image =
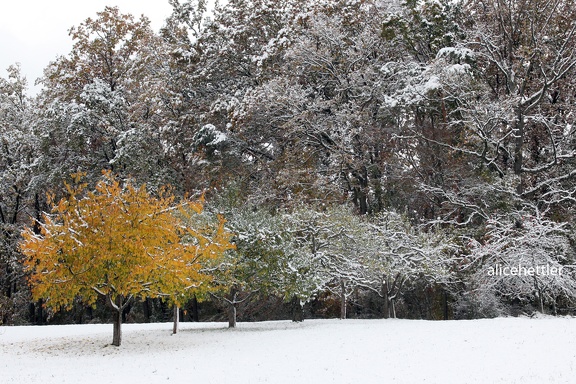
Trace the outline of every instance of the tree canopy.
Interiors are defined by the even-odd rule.
[[[109,305],[118,312],[119,317],[127,302],[136,297],[168,297],[176,303],[180,302],[180,294],[189,290],[200,289],[212,278],[202,270],[205,263],[220,256],[226,249],[231,247],[221,218],[216,228],[194,228],[188,225],[187,218],[202,211],[202,203],[186,200],[176,203],[169,189],[161,189],[153,197],[144,186],[135,187],[130,181],[122,183],[107,171],[93,190],[86,191],[87,183],[81,183],[77,174],[73,184],[65,184],[68,196],[54,203],[52,213],[43,215],[39,235],[30,227],[25,228],[20,248],[27,258],[25,263],[30,272],[33,298],[46,298],[45,304],[56,310],[69,307],[78,296],[85,304],[94,305],[99,295],[105,297]],[[114,344],[119,346],[120,336],[115,334]]]
[[[248,297],[276,301],[277,317],[287,316],[285,301],[304,304],[309,316],[401,316],[417,318],[458,318],[533,311],[571,313],[576,293],[571,283],[576,205],[574,82],[576,75],[576,12],[568,0],[285,0],[230,0],[209,12],[204,0],[169,0],[174,12],[158,32],[152,30],[147,19],[124,14],[112,6],[71,28],[72,50],[49,64],[41,81],[45,88],[35,97],[26,97],[26,80],[15,65],[0,83],[0,299],[2,322],[45,322],[44,306],[75,307],[70,297],[79,296],[92,305],[103,295],[114,306],[125,305],[129,297],[164,297],[183,307],[196,290],[217,285],[227,293],[212,293],[233,303]],[[545,264],[564,271],[565,275],[519,279],[488,274],[496,261],[505,266],[519,263],[530,269]],[[223,262],[201,263],[226,249],[224,224],[214,217],[224,211],[236,250],[227,251]],[[201,206],[182,197],[205,195],[212,221],[197,213]],[[149,299],[140,311],[146,319],[161,300]],[[78,172],[86,174],[85,184],[62,183]],[[46,303],[31,298],[24,266],[32,275],[34,298],[46,297]],[[213,319],[225,319],[222,309],[207,303]],[[110,227],[106,216],[91,215],[99,209],[120,220]],[[18,249],[18,235],[24,228],[25,248]],[[243,308],[258,305],[247,300],[238,306],[241,320]],[[119,177],[100,179],[103,169]],[[42,255],[43,261],[31,261],[32,254]],[[197,263],[191,261],[196,251],[202,254]],[[110,198],[115,187],[122,198]]]

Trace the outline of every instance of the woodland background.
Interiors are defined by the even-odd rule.
[[[32,98],[27,93],[27,83],[16,64],[0,82],[0,324],[34,324],[109,321],[104,301],[88,308],[79,297],[72,310],[55,313],[31,298],[23,256],[18,249],[22,229],[51,210],[46,196],[66,197],[64,182],[81,171],[93,187],[107,170],[153,192],[169,184],[176,195],[206,196],[205,212],[223,214],[237,250],[227,251],[226,273],[214,277],[225,293],[193,298],[180,310],[190,320],[219,320],[226,317],[226,302],[238,310],[239,321],[307,317],[394,317],[430,319],[473,318],[526,313],[573,314],[576,295],[574,225],[576,194],[576,136],[575,125],[576,9],[569,0],[283,0],[231,0],[208,15],[204,1],[170,1],[175,11],[159,32],[152,31],[146,18],[137,19],[111,7],[70,29],[73,51],[49,64],[40,80],[44,90]],[[168,320],[173,312],[163,300],[146,298],[125,308],[126,321]],[[561,276],[492,276],[487,272],[496,265],[565,266]]]

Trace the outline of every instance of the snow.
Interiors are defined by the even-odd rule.
[[[473,60],[475,57],[475,52],[467,48],[459,47],[444,47],[439,50],[436,57],[439,58],[443,57],[452,58],[459,60],[466,61]]]
[[[109,346],[112,336],[112,325],[85,325],[10,327],[0,327],[0,375],[2,383],[158,383],[162,382],[241,383],[484,383],[574,383],[576,318],[505,318],[464,321],[376,320],[306,320],[302,324],[286,321],[251,323],[239,323],[237,329],[227,329],[224,323],[181,323],[181,332],[171,336],[171,323],[123,324],[123,342],[120,348]]]
[[[440,80],[437,76],[431,76],[428,80],[423,86],[422,89],[423,89],[422,93],[427,93],[431,91],[434,91],[438,89],[441,89],[442,87]]]
[[[447,72],[451,72],[455,74],[465,74],[470,72],[472,68],[469,64],[454,64],[452,65],[447,67]]]
[[[195,137],[195,141],[199,141],[204,140],[206,141],[205,145],[211,146],[215,146],[227,140],[226,134],[220,131],[212,124],[206,124],[199,130]]]

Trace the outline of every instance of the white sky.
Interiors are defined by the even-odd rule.
[[[27,77],[31,95],[36,93],[40,90],[34,86],[35,80],[42,75],[42,70],[59,55],[66,55],[71,51],[72,41],[68,34],[70,27],[78,25],[89,17],[95,18],[97,12],[102,11],[106,5],[119,7],[121,13],[132,13],[137,19],[142,13],[150,19],[154,30],[157,32],[171,12],[171,7],[166,0],[90,0],[86,1],[70,0],[14,0],[3,2],[0,12],[0,77],[6,78],[8,66],[17,62],[21,64],[23,74]]]

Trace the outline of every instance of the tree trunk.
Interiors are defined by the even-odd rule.
[[[514,154],[514,173],[520,177],[520,181],[517,187],[517,193],[521,195],[524,191],[524,177],[522,173],[523,161],[524,134],[524,126],[525,126],[523,114],[519,107],[516,125],[516,132],[513,134],[516,136]]]
[[[389,299],[388,288],[388,284],[386,279],[384,279],[382,285],[381,294],[384,300],[383,309],[383,315],[386,320],[390,317],[390,309],[389,304],[390,300]]]
[[[237,307],[239,303],[238,298],[238,293],[239,291],[237,287],[234,286],[230,288],[229,299],[225,299],[228,304],[228,316],[229,328],[235,328],[237,321]]]
[[[237,303],[233,302],[231,302],[230,304],[229,302],[228,318],[229,324],[229,328],[234,328],[236,327],[237,319]]]
[[[292,299],[292,303],[291,307],[292,311],[292,321],[295,322],[301,322],[304,320],[303,307],[303,306],[299,298],[295,295],[294,295]]]
[[[173,334],[176,334],[178,330],[179,324],[179,307],[175,304],[174,303],[173,312]]]
[[[538,288],[538,296],[540,311],[543,315],[545,313],[544,309],[543,296],[542,292],[540,288]]]
[[[444,320],[448,320],[449,315],[448,300],[448,295],[445,289],[443,292],[443,308]]]
[[[341,294],[341,304],[340,315],[340,319],[346,319],[346,287],[345,282],[342,278],[340,282]]]
[[[152,301],[148,297],[144,299],[142,303],[143,305],[143,312],[145,320],[146,323],[150,323],[151,319],[152,310],[150,301]]]
[[[191,302],[191,317],[192,321],[197,322],[199,322],[198,299],[194,295]]]
[[[122,307],[120,306],[119,308],[115,309],[114,317],[113,332],[113,338],[112,345],[115,346],[120,346],[121,344],[121,340],[122,336],[121,335],[122,313]]]
[[[534,284],[536,291],[539,303],[540,311],[543,315],[544,313],[543,293],[537,279],[534,276]]]
[[[545,313],[544,309],[543,298],[540,294],[539,298],[540,304],[540,310],[543,315]]]
[[[132,296],[129,296],[124,302],[124,297],[121,295],[117,295],[114,301],[111,294],[107,294],[106,297],[108,305],[111,307],[114,313],[113,333],[113,337],[112,346],[120,346],[122,337],[121,330],[122,321],[123,317],[123,312],[127,305],[131,302]]]
[[[44,305],[44,303],[42,299],[41,299],[36,302],[32,308],[33,309],[31,315],[33,316],[34,320],[34,325],[43,325],[47,323],[47,315],[44,309],[43,303]]]

